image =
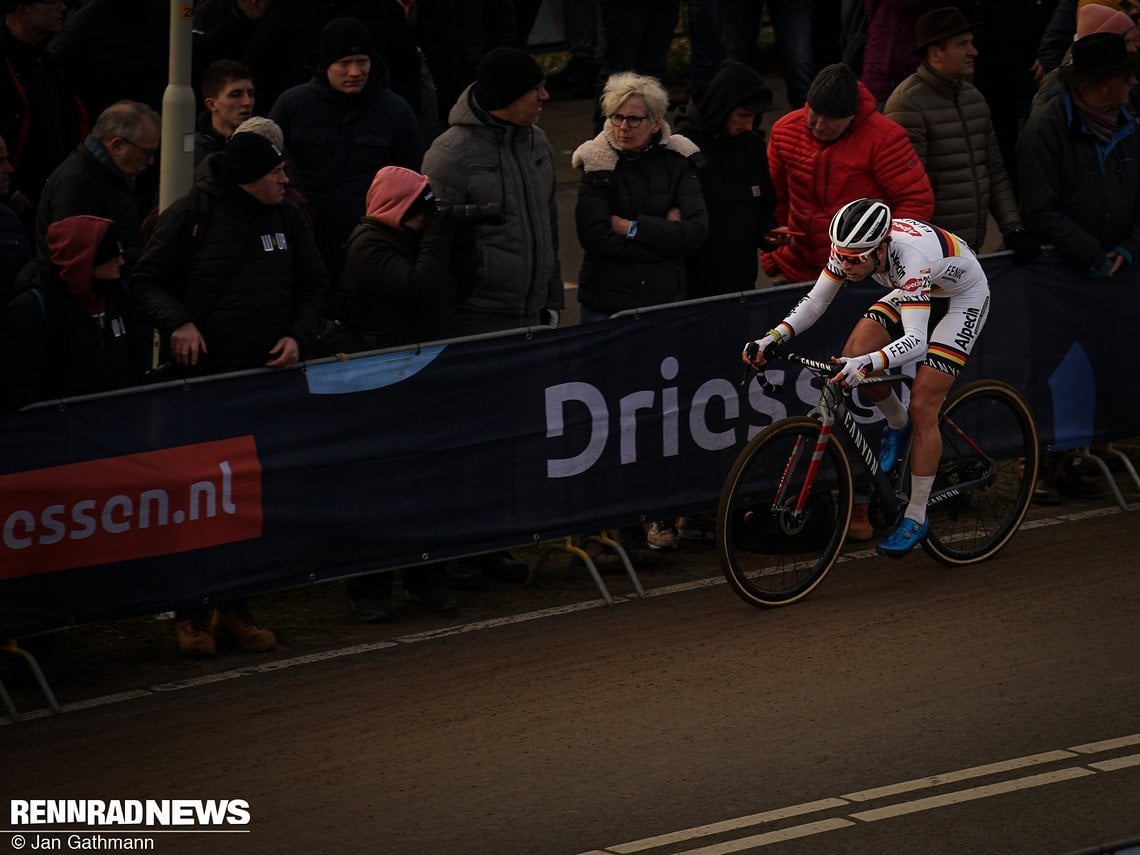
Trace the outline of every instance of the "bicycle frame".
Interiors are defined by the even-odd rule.
[[[821,388],[820,400],[806,415],[817,419],[821,426],[820,435],[812,450],[812,459],[805,481],[795,502],[794,513],[800,516],[806,507],[814,479],[827,444],[834,438],[840,439],[849,459],[858,460],[870,479],[888,517],[897,518],[905,508],[909,492],[909,452],[891,477],[884,473],[879,465],[878,456],[855,418],[848,403],[853,391],[827,382],[838,369],[832,364],[789,353],[781,353],[780,357],[790,362],[802,365],[814,374],[812,384]],[[926,506],[931,507],[976,488],[986,486],[994,480],[994,470],[990,465],[982,476],[967,482],[932,490]],[[941,412],[940,420],[958,435],[981,460],[992,463],[984,451],[951,419]],[[913,379],[905,374],[896,373],[867,378],[862,386],[887,384],[911,386]],[[784,504],[786,487],[783,481],[805,451],[798,441],[792,452],[777,491],[776,500],[779,505]],[[760,382],[769,390],[774,388],[764,380],[760,372]]]

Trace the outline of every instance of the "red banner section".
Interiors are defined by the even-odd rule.
[[[0,549],[0,580],[59,570],[176,553],[261,537],[262,529],[261,468],[253,436],[246,436],[30,471],[0,477],[0,520],[4,521]]]

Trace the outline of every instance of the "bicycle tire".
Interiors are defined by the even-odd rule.
[[[1029,507],[1037,475],[1039,443],[1033,415],[1023,397],[1010,385],[994,380],[978,380],[963,387],[945,402],[940,419],[943,449],[933,490],[983,479],[985,485],[968,489],[928,508],[930,531],[923,545],[929,555],[945,565],[966,565],[986,560],[1001,550],[1017,531]],[[959,425],[986,456],[981,456],[950,427],[947,418]]]
[[[807,595],[821,582],[840,554],[851,513],[853,486],[850,466],[846,453],[834,436],[827,444],[802,513],[793,509],[820,433],[820,423],[809,417],[784,418],[759,432],[739,454],[726,479],[718,506],[716,528],[718,556],[726,579],[737,595],[755,607],[773,607],[791,604]],[[798,439],[805,450],[793,463],[792,454]],[[777,502],[777,489],[782,479],[786,488],[781,501]]]

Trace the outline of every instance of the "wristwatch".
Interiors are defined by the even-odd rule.
[[[635,238],[638,230],[638,221],[635,219],[631,220],[626,235],[627,239],[631,239]]]

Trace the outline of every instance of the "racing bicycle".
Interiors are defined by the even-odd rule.
[[[890,474],[883,472],[878,461],[878,442],[872,444],[856,418],[851,390],[828,382],[837,370],[836,365],[772,348],[765,356],[804,367],[821,396],[807,415],[780,419],[756,434],[739,453],[723,485],[716,518],[716,541],[721,567],[731,587],[745,601],[760,608],[787,605],[806,597],[823,579],[841,554],[851,513],[854,490],[853,461],[866,476],[871,490],[870,517],[876,528],[894,529],[906,507],[910,481],[909,442]],[[1038,470],[1038,436],[1032,413],[1022,396],[1011,385],[995,380],[977,380],[948,395],[938,416],[943,448],[928,506],[929,532],[922,546],[931,557],[947,565],[969,565],[988,559],[1001,550],[1016,533],[1029,507]],[[910,376],[896,373],[867,378],[861,385],[912,383]],[[779,391],[759,370],[754,378],[769,395]]]

